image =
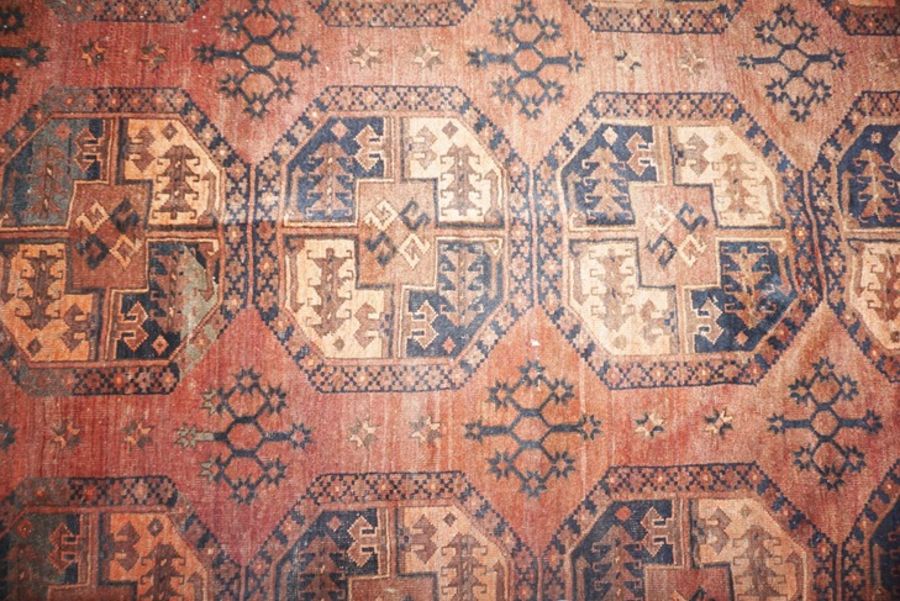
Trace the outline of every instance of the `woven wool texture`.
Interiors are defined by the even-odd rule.
[[[0,0],[0,600],[19,601],[886,601],[900,598],[900,10],[894,0]]]

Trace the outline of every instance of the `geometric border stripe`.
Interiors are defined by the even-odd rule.
[[[841,598],[845,601],[868,601],[871,597],[863,595],[869,591],[866,586],[867,574],[871,574],[872,566],[865,567],[865,558],[872,549],[868,542],[880,522],[900,499],[900,460],[898,460],[871,494],[842,545],[841,562]]]
[[[425,27],[443,27],[457,25],[474,7],[477,0],[307,0],[308,4],[319,16],[328,27],[381,27],[402,28]]]
[[[850,35],[862,35],[895,36],[900,35],[900,8],[878,8],[856,7],[847,6],[846,0],[817,0],[829,15],[839,23],[844,31]]]
[[[732,20],[744,5],[744,0],[720,0],[716,2],[703,1],[699,2],[668,0],[661,0],[650,6],[629,6],[623,2],[621,7],[607,0],[566,0],[570,7],[579,14],[592,31],[601,32],[649,33],[656,34],[719,34],[725,31]],[[602,6],[593,6],[595,1]]]

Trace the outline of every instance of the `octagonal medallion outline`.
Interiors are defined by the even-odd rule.
[[[177,535],[184,547],[194,553],[207,572],[210,597],[224,601],[240,601],[241,566],[225,549],[216,535],[200,517],[185,491],[167,475],[147,475],[143,476],[93,477],[27,477],[19,481],[7,496],[0,499],[0,529],[6,536],[14,524],[33,514],[51,516],[70,513],[96,522],[81,538],[81,544],[101,546],[104,531],[95,520],[106,519],[118,515],[141,515],[169,521],[172,533]],[[79,572],[94,575],[60,587],[70,594],[82,593],[86,598],[96,598],[94,587],[115,586],[120,583],[106,583],[101,575],[99,556],[94,556],[92,567],[78,562]],[[39,569],[42,561],[50,561],[51,553],[42,553],[31,565]],[[6,555],[3,565],[10,565]]]
[[[183,372],[202,358],[211,342],[217,338],[245,305],[249,288],[247,220],[249,213],[249,165],[239,158],[230,144],[184,91],[176,88],[51,88],[38,103],[29,108],[13,127],[0,138],[0,161],[4,166],[46,125],[54,119],[86,118],[131,119],[174,119],[180,122],[195,143],[205,150],[221,170],[223,198],[211,230],[222,250],[219,265],[219,301],[167,359],[139,360],[123,360],[117,365],[86,365],[68,364],[57,366],[30,363],[4,327],[0,326],[0,360],[15,381],[28,393],[39,395],[121,395],[168,394],[176,387]],[[3,239],[12,241],[29,239],[28,228],[24,228],[19,236],[13,229]]]
[[[273,530],[266,537],[246,567],[245,596],[254,599],[283,599],[278,593],[278,579],[271,576],[292,552],[322,514],[359,509],[393,510],[423,508],[446,508],[457,511],[470,522],[471,526],[498,548],[513,568],[509,572],[509,601],[538,601],[538,558],[505,517],[495,509],[482,491],[474,486],[467,474],[461,471],[361,472],[325,473],[315,477],[294,504],[285,511]]]
[[[529,171],[500,129],[474,106],[469,98],[457,87],[405,86],[333,86],[325,89],[276,143],[271,153],[256,166],[253,240],[254,256],[254,303],[264,321],[293,359],[305,372],[316,389],[323,392],[422,391],[456,389],[465,383],[517,319],[533,304],[532,281],[532,228],[528,193]],[[482,145],[505,174],[506,205],[503,259],[505,281],[503,298],[462,350],[452,358],[352,359],[327,359],[283,307],[284,289],[283,249],[291,228],[283,226],[282,185],[288,164],[328,119],[335,116],[344,117],[384,116],[389,117],[439,117],[456,119]]]
[[[549,542],[540,555],[543,599],[571,598],[574,571],[571,557],[603,518],[605,513],[618,504],[643,503],[659,500],[674,503],[694,503],[702,501],[751,501],[776,524],[787,539],[809,552],[808,589],[809,595],[804,597],[823,601],[835,599],[836,583],[834,568],[838,552],[837,544],[824,532],[786,495],[777,482],[755,462],[745,463],[715,463],[662,466],[610,466],[577,506],[556,527]],[[691,569],[690,560],[675,569]],[[704,564],[709,568],[718,564]]]
[[[818,232],[817,240],[822,258],[826,301],[842,325],[869,361],[892,382],[900,382],[900,354],[892,353],[879,342],[856,308],[848,302],[847,291],[850,281],[848,262],[848,241],[889,242],[900,246],[900,229],[886,226],[875,228],[856,228],[848,232],[845,223],[846,208],[840,206],[835,175],[836,166],[870,126],[887,125],[900,126],[900,92],[864,92],[855,99],[845,117],[820,149],[818,159],[808,175],[809,194]]]
[[[537,225],[537,293],[539,302],[558,329],[608,387],[615,389],[757,383],[779,358],[821,300],[821,288],[812,242],[813,234],[812,223],[804,197],[802,173],[774,143],[732,94],[722,93],[600,93],[596,94],[579,116],[572,122],[535,170],[534,194]],[[560,174],[564,166],[604,123],[635,125],[726,126],[763,160],[781,180],[786,221],[785,232],[793,247],[790,278],[797,296],[785,308],[780,318],[760,340],[752,351],[676,354],[663,358],[632,355],[615,356],[601,348],[600,342],[587,329],[578,314],[564,303],[564,267],[561,260],[563,244],[568,244],[569,232],[563,221]]]

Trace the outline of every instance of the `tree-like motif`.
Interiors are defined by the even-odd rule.
[[[304,43],[288,46],[280,40],[290,40],[296,31],[296,17],[288,11],[277,12],[272,8],[270,0],[248,0],[249,6],[242,10],[231,11],[223,17],[221,29],[234,43],[227,45],[219,45],[215,43],[202,44],[195,49],[196,59],[203,64],[227,63],[236,65],[219,79],[219,91],[228,97],[241,99],[245,107],[244,111],[254,118],[261,118],[269,112],[271,102],[275,100],[287,100],[294,96],[297,83],[293,76],[282,71],[292,66],[305,70],[319,63],[318,52],[312,45]]]
[[[235,374],[233,385],[209,390],[204,393],[202,407],[213,417],[221,418],[225,425],[219,429],[204,429],[195,425],[184,424],[177,430],[175,444],[185,448],[194,448],[199,444],[217,444],[224,447],[225,452],[211,457],[202,463],[201,475],[213,482],[222,483],[231,489],[233,499],[239,503],[249,503],[257,498],[263,485],[277,487],[287,474],[287,467],[278,456],[272,457],[272,448],[261,452],[265,446],[303,450],[312,442],[312,430],[301,422],[293,423],[278,429],[269,428],[273,416],[279,416],[287,406],[287,393],[279,386],[273,386],[262,380],[260,375],[252,369],[244,369]]]
[[[493,95],[508,103],[519,105],[519,112],[529,118],[537,118],[542,114],[544,105],[558,103],[564,95],[564,86],[558,81],[547,77],[548,71],[561,69],[574,73],[583,67],[584,59],[576,50],[569,51],[565,54],[549,54],[546,46],[559,40],[562,36],[560,25],[556,20],[543,17],[538,14],[532,0],[521,0],[516,4],[514,14],[496,18],[492,24],[492,33],[508,50],[501,52],[478,48],[469,51],[469,64],[478,68],[486,68],[491,65],[502,65],[513,71],[510,75],[498,77],[493,83]]]
[[[592,415],[585,414],[575,421],[551,421],[549,408],[553,405],[565,406],[575,397],[574,386],[563,378],[550,379],[542,365],[536,362],[529,362],[520,367],[520,378],[511,384],[507,382],[498,382],[490,388],[488,402],[498,410],[513,415],[506,423],[487,424],[481,419],[466,424],[466,438],[480,442],[495,438],[510,438],[516,446],[513,451],[497,451],[488,459],[489,471],[499,479],[513,477],[520,481],[520,490],[530,497],[538,497],[547,490],[547,485],[551,479],[565,479],[575,468],[575,457],[569,450],[555,451],[548,448],[548,438],[565,436],[576,437],[590,441],[600,434],[601,421]],[[535,469],[523,466],[532,464],[534,459],[538,460],[543,469]],[[539,399],[536,404],[526,399],[532,397]]]
[[[738,58],[738,66],[750,70],[769,67],[781,70],[782,76],[774,76],[765,86],[767,96],[774,104],[787,104],[790,116],[799,122],[806,121],[814,105],[826,103],[832,95],[832,84],[822,76],[814,75],[816,67],[829,67],[833,71],[842,71],[846,62],[844,52],[834,47],[825,50],[813,45],[819,38],[819,28],[811,22],[798,20],[795,9],[787,3],[776,9],[772,17],[757,24],[755,28],[755,37],[766,47],[771,47],[771,54],[743,55]]]
[[[857,430],[871,435],[879,432],[883,428],[881,417],[873,409],[867,409],[861,417],[849,417],[839,412],[839,404],[853,402],[859,394],[857,381],[846,375],[837,375],[833,364],[827,358],[821,358],[814,365],[811,377],[797,379],[789,386],[791,399],[798,406],[809,410],[806,416],[789,417],[784,414],[774,414],[769,417],[770,431],[776,434],[784,434],[792,430],[809,432],[814,439],[812,443],[801,446],[793,452],[795,465],[801,470],[815,472],[819,477],[819,483],[831,490],[836,490],[844,484],[846,475],[860,472],[865,466],[865,454],[854,444],[847,444],[841,434],[846,430]]]

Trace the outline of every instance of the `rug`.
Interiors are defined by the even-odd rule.
[[[886,601],[900,598],[900,12],[895,0],[0,0],[0,599],[67,601]]]

